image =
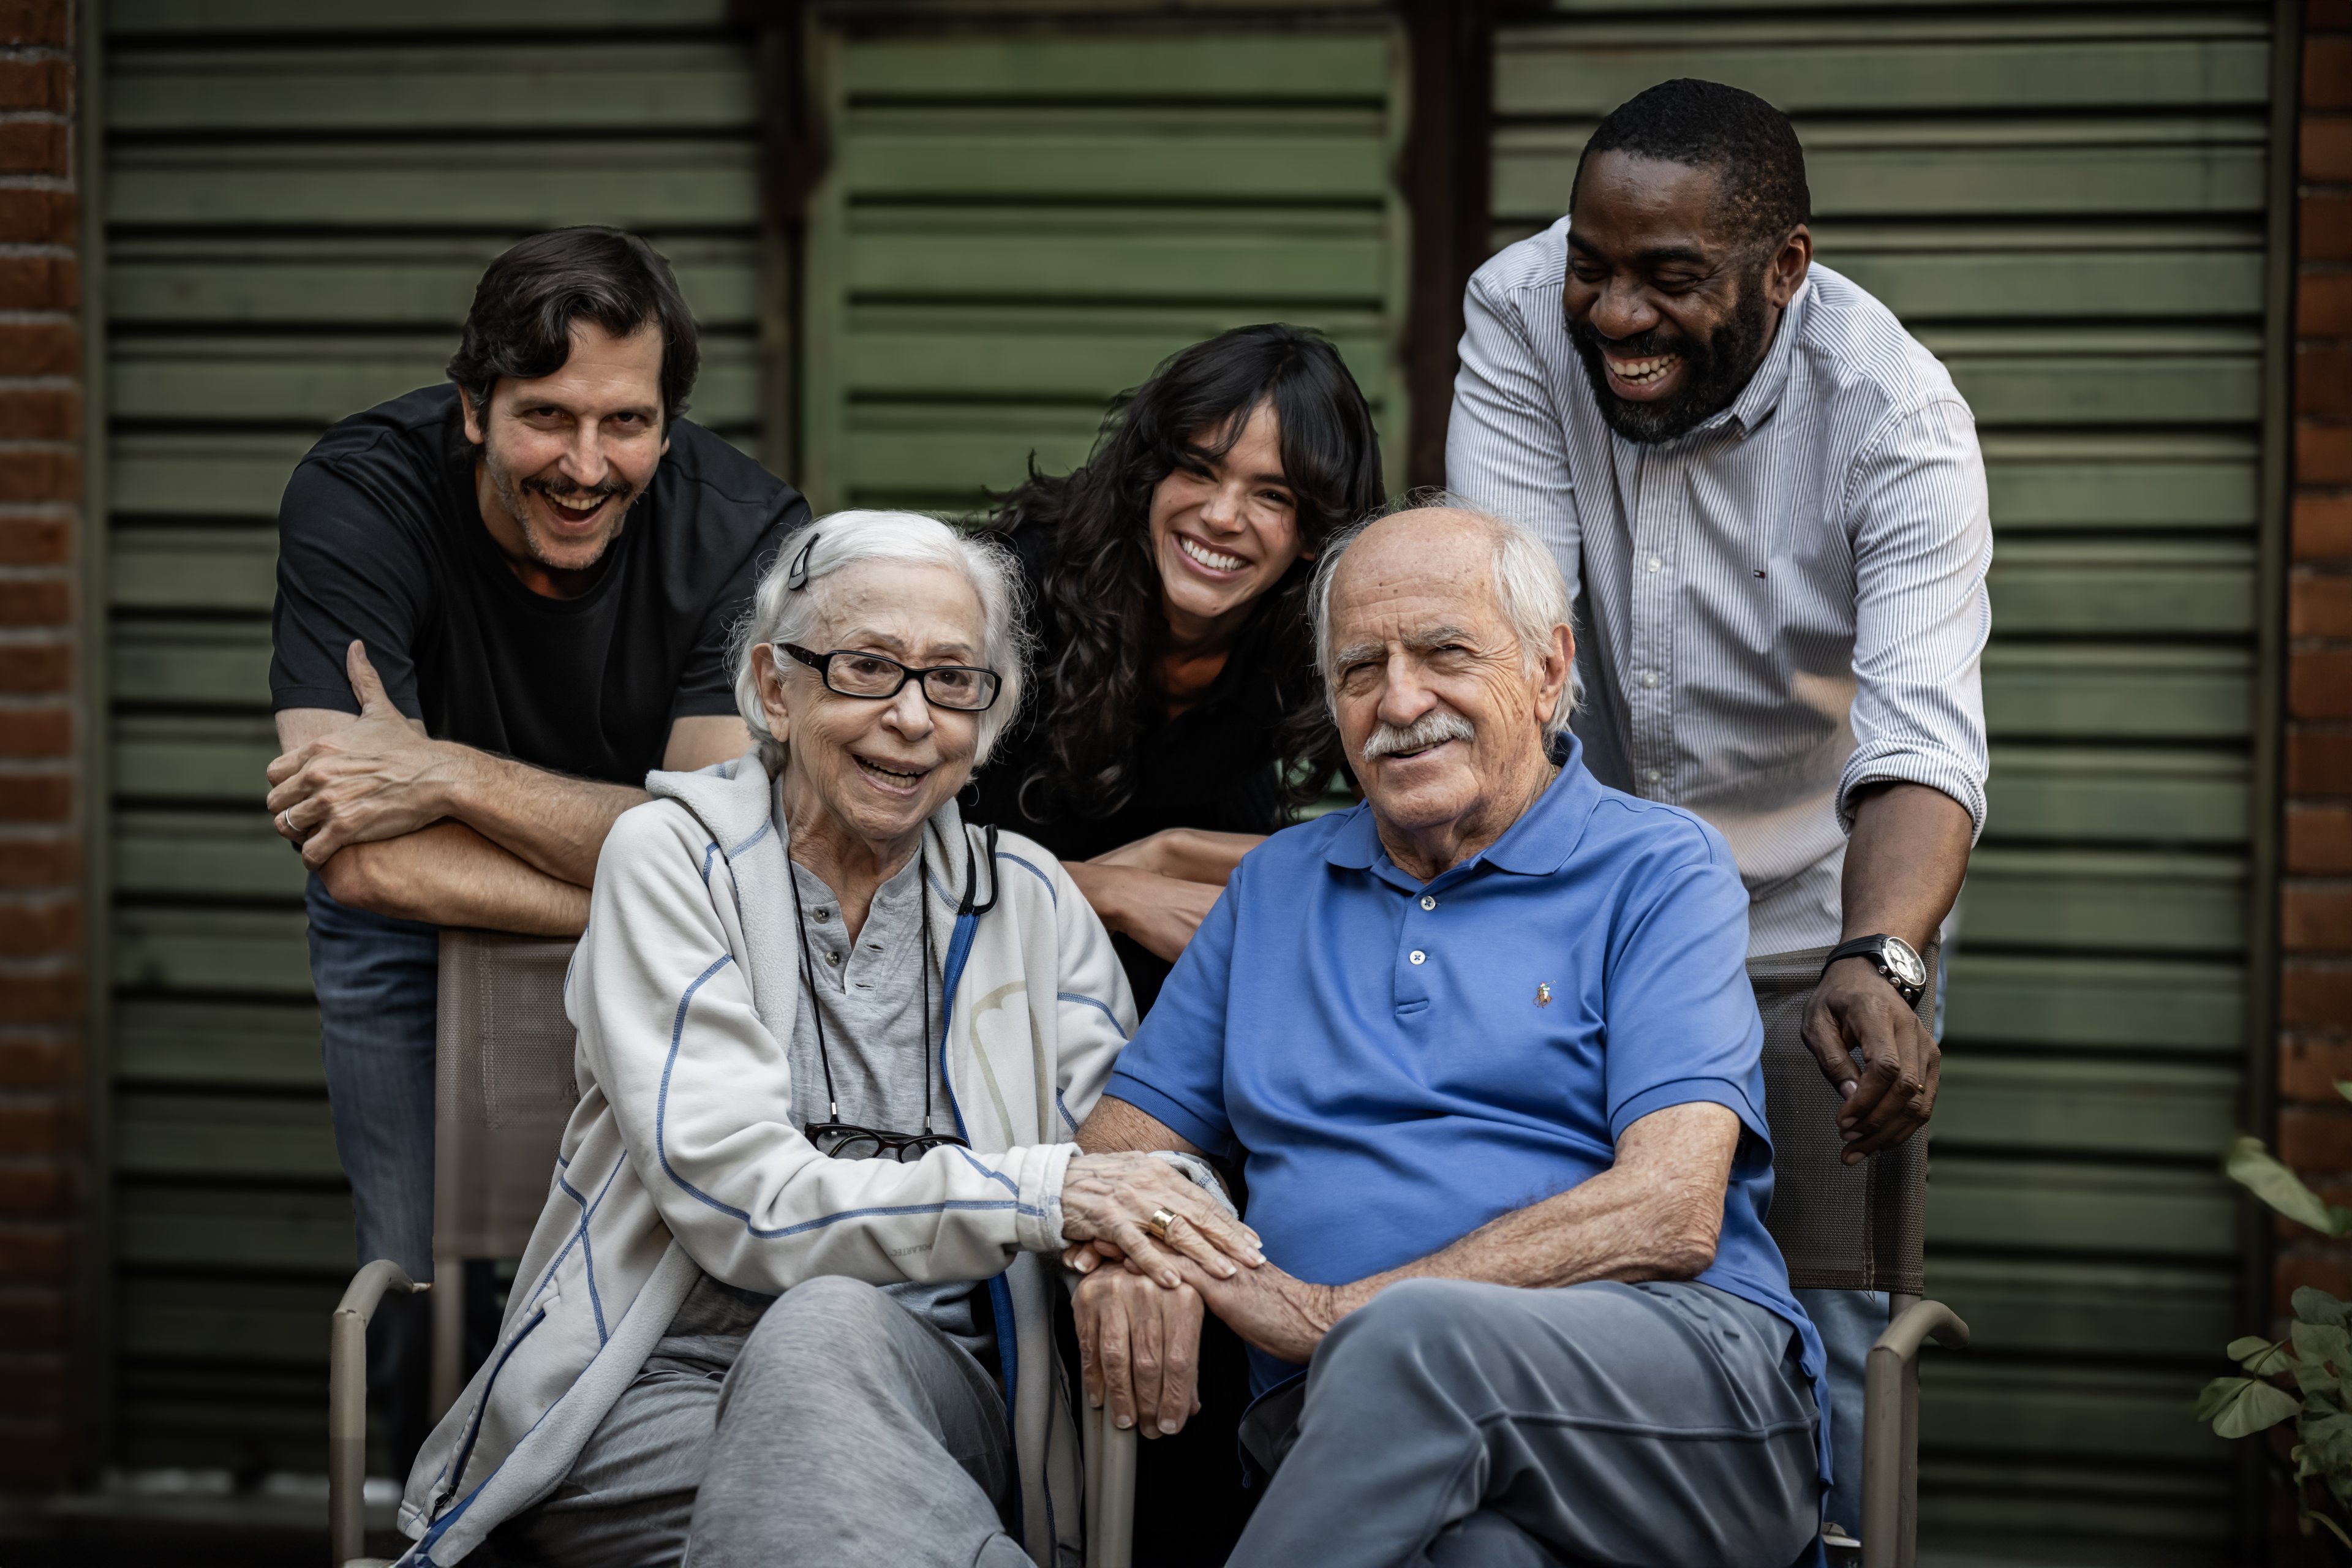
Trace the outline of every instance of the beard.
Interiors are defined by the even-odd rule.
[[[1772,326],[1760,268],[1742,288],[1727,317],[1704,342],[1662,325],[1622,340],[1607,340],[1607,345],[1623,358],[1674,354],[1683,357],[1690,376],[1684,390],[1656,403],[1637,402],[1620,397],[1609,385],[1602,353],[1603,340],[1585,321],[1569,320],[1569,332],[1581,360],[1603,418],[1617,435],[1643,444],[1660,444],[1680,437],[1731,404],[1753,376]]]
[[[519,479],[505,463],[494,442],[486,441],[479,449],[479,458],[495,492],[522,535],[527,551],[537,563],[551,571],[580,571],[594,565],[618,536],[643,487],[634,487],[615,478],[596,486],[580,486],[561,479]],[[526,492],[535,490],[576,508],[606,497],[621,497],[595,556],[584,563],[566,563],[553,558],[525,502]]]

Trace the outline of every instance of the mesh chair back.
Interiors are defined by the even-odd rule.
[[[1783,1255],[1792,1284],[1800,1288],[1871,1289],[1916,1295],[1924,1290],[1923,1226],[1927,1151],[1926,1131],[1853,1168],[1842,1163],[1843,1146],[1835,1119],[1841,1101],[1800,1036],[1802,1019],[1830,950],[1821,949],[1751,958],[1748,967],[1763,1022],[1767,1111],[1774,1146],[1775,1187],[1767,1226]],[[1939,953],[1933,944],[1923,953],[1929,977],[1917,1010],[1923,1025],[1932,1028]]]
[[[435,1255],[446,1258],[498,1258],[520,1257],[544,1205],[563,1129],[579,1097],[574,1072],[575,1033],[564,1011],[563,984],[574,942],[446,929],[441,935],[436,1037]]]

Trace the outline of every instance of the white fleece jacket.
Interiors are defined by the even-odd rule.
[[[697,773],[649,775],[654,800],[622,816],[601,851],[588,925],[565,987],[582,1099],[566,1129],[546,1205],[520,1264],[497,1347],[419,1455],[400,1509],[400,1527],[416,1542],[403,1563],[455,1563],[497,1525],[550,1494],[635,1373],[701,1270],[745,1289],[778,1294],[812,1277],[838,1274],[874,1282],[988,1279],[1022,1483],[1019,1535],[1036,1562],[1055,1568],[1082,1557],[1075,1406],[1050,1331],[1062,1178],[1077,1125],[1092,1106],[1136,1020],[1132,1000],[1106,931],[1055,859],[1026,838],[965,826],[951,802],[927,824],[921,852],[948,1005],[941,1059],[955,1116],[971,1149],[936,1148],[916,1163],[824,1159],[795,1129],[788,1048],[800,994],[786,858],[770,778],[754,753]]]

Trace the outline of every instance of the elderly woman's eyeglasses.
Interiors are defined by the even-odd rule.
[[[933,706],[960,711],[982,711],[992,707],[1001,689],[1001,679],[992,670],[974,667],[938,666],[918,668],[874,653],[838,649],[823,654],[789,643],[776,645],[796,660],[818,671],[827,689],[838,695],[866,700],[886,700],[897,697],[909,678],[919,679],[925,698]]]

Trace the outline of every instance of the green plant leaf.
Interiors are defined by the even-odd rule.
[[[2259,1140],[2242,1136],[2232,1146],[2224,1164],[2226,1173],[2282,1215],[2332,1237],[2344,1234],[2345,1218],[2318,1197],[2289,1168],[2270,1155]]]
[[[2265,1342],[2251,1338],[2232,1344],[2251,1343],[2256,1347],[2252,1352],[2239,1359],[2242,1369],[2252,1375],[2267,1378],[2290,1371],[2295,1366],[2295,1356],[2286,1342]]]
[[[2348,1100],[2352,1100],[2352,1080],[2334,1080],[2334,1085],[2339,1093]]]
[[[2303,1322],[2352,1328],[2352,1306],[2327,1292],[2313,1287],[2299,1287],[2293,1294],[2292,1304],[2294,1316]]]
[[[2303,1403],[2290,1394],[2269,1384],[2248,1378],[2218,1378],[2210,1383],[2200,1395],[2197,1406],[2198,1418],[2210,1420],[2216,1434],[2227,1439],[2245,1436],[2263,1430],[2301,1412]]]
[[[2340,1325],[2297,1321],[2291,1325],[2291,1339],[2298,1356],[2306,1361],[2329,1363],[2341,1369],[2352,1364],[2352,1334]]]
[[[2274,1342],[2259,1336],[2245,1336],[2233,1341],[2227,1346],[2224,1353],[2233,1361],[2242,1362],[2257,1352],[2273,1348]]]

